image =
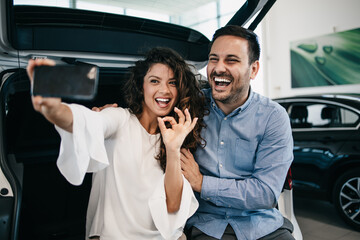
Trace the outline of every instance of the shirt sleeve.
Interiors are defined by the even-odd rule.
[[[73,115],[73,132],[71,133],[64,130],[57,126],[54,126],[61,136],[61,142],[59,156],[57,160],[57,166],[64,177],[73,185],[80,185],[84,178],[86,172],[96,172],[104,168],[109,165],[109,163],[104,143],[104,139],[114,133],[118,127],[119,121],[115,120],[119,118],[115,108],[110,109],[106,109],[101,112],[95,112],[81,105],[73,104],[69,105]]]
[[[184,226],[188,218],[194,214],[198,207],[198,202],[195,197],[193,191],[189,182],[183,177],[183,188],[181,202],[179,210],[175,213],[168,213],[167,209],[166,200],[166,196],[164,184],[164,176],[157,186],[153,194],[150,198],[148,203],[153,220],[156,227],[159,231],[164,239],[178,239],[181,235],[183,231]]]
[[[280,108],[272,112],[266,127],[264,135],[257,147],[253,174],[247,178],[241,180],[220,178],[211,176],[204,176],[201,193],[201,198],[211,202],[218,206],[229,207],[245,210],[264,209],[272,208],[276,206],[277,200],[280,195],[285,179],[287,173],[293,159],[293,143],[291,129],[287,113]]]

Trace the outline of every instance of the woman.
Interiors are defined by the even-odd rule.
[[[34,108],[41,113],[56,126],[62,140],[57,164],[61,172],[69,182],[76,185],[81,184],[86,172],[93,172],[93,183],[88,207],[86,237],[104,240],[111,239],[178,239],[182,234],[183,227],[186,221],[197,209],[198,204],[189,183],[182,175],[180,161],[180,147],[194,150],[202,140],[200,134],[203,123],[203,96],[196,83],[195,77],[183,59],[171,49],[155,48],[148,53],[145,60],[137,62],[132,71],[132,75],[126,85],[125,93],[129,108],[108,108],[100,112],[95,112],[76,104],[66,105],[57,98],[44,98],[34,95],[32,99]],[[51,60],[30,60],[27,69],[31,81],[35,66],[55,64]],[[191,116],[198,116],[193,120]]]

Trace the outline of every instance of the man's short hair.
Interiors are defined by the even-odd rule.
[[[209,50],[210,50],[213,44],[218,37],[225,36],[227,35],[239,37],[247,40],[248,41],[248,45],[249,65],[257,60],[259,60],[260,54],[260,46],[259,44],[257,35],[252,31],[237,25],[227,25],[217,30],[213,36],[213,38],[211,42],[210,43]]]

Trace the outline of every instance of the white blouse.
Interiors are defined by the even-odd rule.
[[[56,127],[61,137],[60,153],[57,161],[57,165],[60,171],[69,182],[75,185],[81,185],[86,172],[94,172],[92,186],[87,214],[86,237],[99,235],[101,240],[134,239],[177,239],[181,236],[186,220],[196,211],[198,204],[189,182],[183,177],[184,181],[180,210],[175,213],[167,213],[166,198],[164,184],[164,173],[155,157],[158,151],[160,134],[151,135],[143,128],[136,116],[130,113],[128,109],[118,108],[108,108],[100,112],[95,112],[77,104],[70,104],[73,115],[73,134]]]

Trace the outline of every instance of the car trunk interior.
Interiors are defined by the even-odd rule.
[[[56,165],[56,161],[59,150],[60,138],[53,125],[48,122],[45,118],[32,108],[30,93],[30,83],[24,70],[17,70],[7,79],[2,88],[2,99],[5,99],[4,104],[5,147],[8,166],[16,176],[19,183],[20,189],[18,196],[20,196],[19,229],[19,240],[26,239],[85,239],[85,225],[87,205],[91,186],[91,174],[88,172],[81,186],[72,186],[61,174]],[[125,106],[122,90],[124,82],[128,77],[128,69],[101,69],[100,73],[98,93],[94,101],[82,102],[77,102],[88,107],[99,106],[116,101],[121,107]]]

